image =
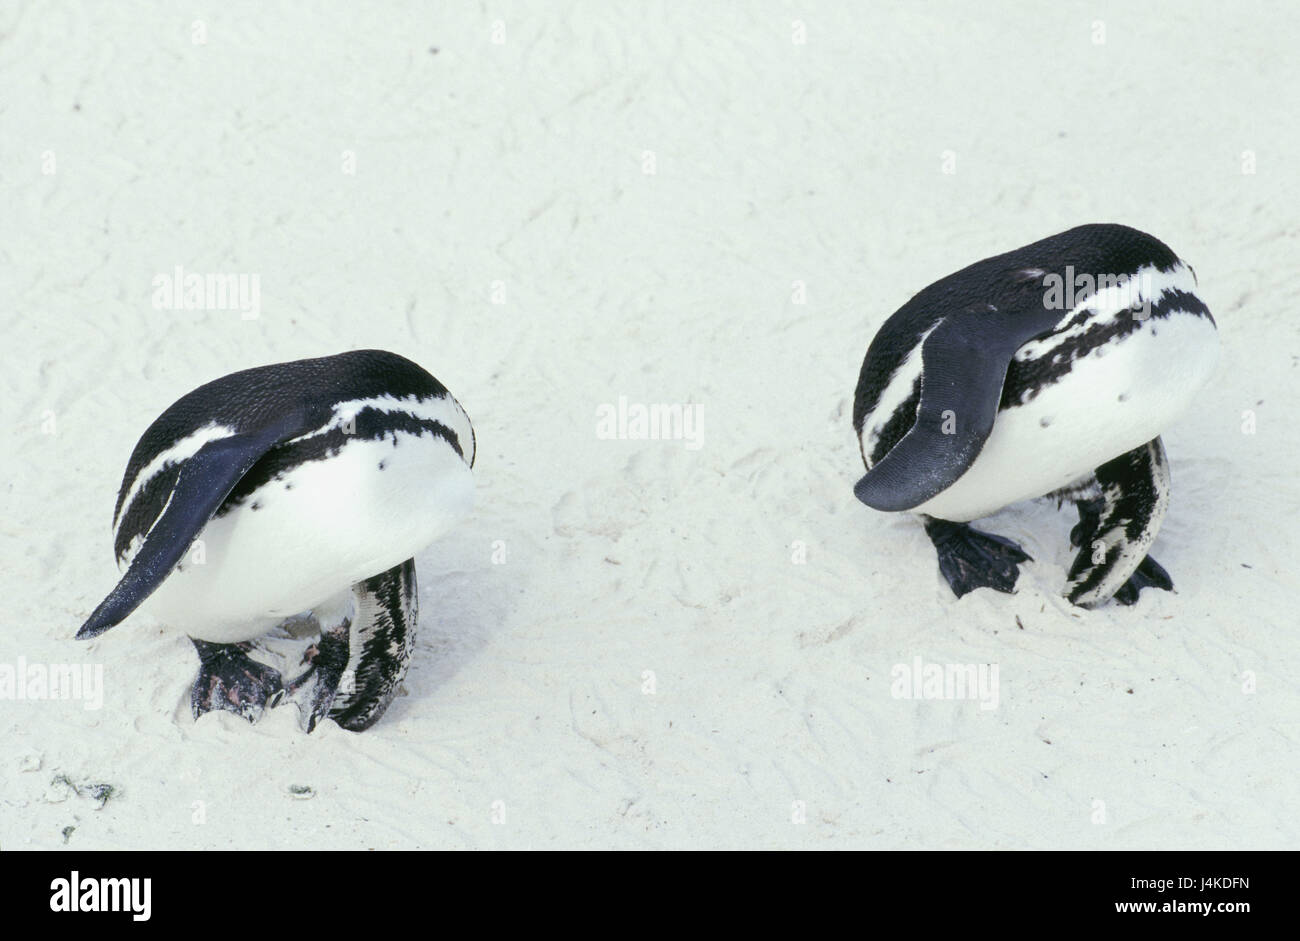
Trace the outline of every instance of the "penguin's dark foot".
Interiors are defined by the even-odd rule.
[[[196,720],[204,714],[214,710],[226,710],[241,716],[251,723],[260,719],[266,709],[276,706],[285,694],[279,671],[248,658],[246,645],[213,643],[191,638],[200,658],[200,669],[192,690],[191,703],[193,716]]]
[[[320,720],[328,716],[338,692],[349,662],[349,650],[350,620],[344,620],[338,627],[322,632],[320,640],[304,653],[303,662],[310,664],[306,671],[287,685],[288,697],[300,707],[300,726],[308,733],[312,732]]]
[[[1079,500],[1076,505],[1081,520],[1072,528],[1069,539],[1072,546],[1078,548],[1091,541],[1100,525],[1101,516],[1105,506],[1105,500],[1099,498],[1088,500]]]
[[[1136,603],[1141,589],[1151,587],[1169,591],[1173,591],[1173,583],[1171,578],[1163,567],[1148,555],[1129,579],[1114,595],[1114,599],[1120,604],[1131,605]]]
[[[1018,563],[1033,559],[1011,540],[975,529],[966,524],[924,517],[925,529],[936,549],[940,571],[958,598],[978,588],[987,587],[1006,593],[1012,593],[1019,574]]]

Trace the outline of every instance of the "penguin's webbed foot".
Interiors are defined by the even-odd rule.
[[[278,704],[285,693],[280,673],[271,667],[254,661],[248,656],[244,645],[213,643],[191,638],[200,659],[199,673],[192,689],[191,706],[195,720],[213,710],[230,711],[252,723],[261,718],[265,710]]]
[[[977,530],[966,524],[924,517],[925,529],[936,549],[940,571],[958,598],[978,588],[987,587],[1006,593],[1012,593],[1019,574],[1018,563],[1033,560],[1017,544],[1003,537]]]
[[[288,697],[300,707],[300,726],[308,733],[312,732],[321,719],[328,717],[349,662],[349,650],[350,620],[344,620],[341,625],[331,630],[322,631],[319,641],[305,653],[304,662],[310,663],[309,668],[287,685]]]
[[[1077,508],[1080,517],[1079,521],[1072,529],[1069,537],[1071,545],[1076,548],[1090,542],[1098,529],[1105,504],[1103,499],[1091,499],[1077,501]]]
[[[1136,571],[1113,597],[1119,604],[1130,605],[1137,603],[1141,588],[1152,587],[1168,591],[1173,591],[1173,582],[1166,570],[1148,554],[1143,560]]]

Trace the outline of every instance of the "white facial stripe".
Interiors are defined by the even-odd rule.
[[[1171,269],[1163,272],[1152,266],[1143,267],[1123,284],[1109,286],[1096,292],[1063,315],[1060,322],[1067,323],[1079,313],[1085,310],[1091,312],[1084,322],[1041,339],[1028,342],[1017,351],[1014,358],[1020,362],[1042,358],[1058,348],[1061,342],[1080,335],[1095,325],[1113,320],[1136,306],[1154,306],[1167,293],[1174,290],[1193,292],[1195,288],[1194,276],[1181,261]]]
[[[400,398],[388,395],[338,402],[334,407],[333,415],[328,423],[305,434],[291,439],[289,443],[300,442],[342,427],[352,421],[364,409],[371,408],[388,413],[398,412],[410,414],[419,419],[438,422],[448,427],[456,436],[467,463],[471,463],[474,456],[474,439],[467,414],[450,395],[420,399],[417,395]]]
[[[864,419],[862,442],[863,454],[870,470],[870,457],[884,427],[911,395],[916,380],[922,371],[922,345],[937,326],[937,322],[920,337],[917,343],[892,374],[875,407]]]
[[[237,433],[234,429],[214,423],[209,423],[174,443],[156,455],[137,475],[128,491],[126,499],[122,503],[119,515],[114,517],[114,529],[115,533],[120,518],[126,514],[132,503],[150,480],[167,467],[188,459],[208,443],[230,437]]]

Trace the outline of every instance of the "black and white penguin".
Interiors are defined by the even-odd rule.
[[[1159,435],[1189,404],[1211,375],[1217,358],[1217,331],[1208,307],[1195,295],[1196,274],[1164,244],[1144,232],[1112,223],[1081,226],[969,266],[921,290],[887,320],[869,346],[856,389],[854,423],[867,473],[855,486],[856,497],[872,509],[919,513],[938,554],[940,570],[958,597],[980,586],[1011,592],[1027,555],[1011,541],[965,525],[1018,501],[1044,496],[1075,501],[1081,515],[1070,540],[1081,548],[1068,574],[1067,598],[1089,608],[1111,599],[1132,605],[1143,587],[1173,588],[1167,572],[1147,555],[1168,506],[1170,473]]]
[[[472,509],[475,438],[468,415],[442,384],[420,366],[389,351],[365,350],[247,369],[210,382],[181,397],[151,424],[134,448],[119,490],[114,517],[115,557],[125,574],[76,634],[79,639],[93,638],[119,623],[148,599],[147,611],[190,634],[201,662],[191,698],[194,716],[222,708],[254,721],[285,698],[298,703],[306,732],[328,715],[344,727],[359,732],[379,719],[395,695],[413,650],[417,600],[414,556]],[[293,680],[249,657],[252,641],[305,616],[319,624],[320,637],[303,660],[310,665]]]

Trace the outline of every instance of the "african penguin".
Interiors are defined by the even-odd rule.
[[[413,650],[417,592],[413,557],[469,512],[473,501],[474,434],[468,415],[442,384],[417,364],[388,351],[364,350],[247,369],[202,385],[173,403],[149,426],[132,451],[118,494],[114,516],[115,556],[124,576],[78,631],[78,639],[93,638],[119,623],[143,603],[160,620],[190,634],[201,663],[190,701],[195,718],[214,709],[229,710],[253,721],[286,698],[299,703],[302,726],[309,732],[327,715],[354,732],[377,722],[395,695]],[[303,618],[319,625],[320,639],[306,651],[302,673],[292,679],[249,657],[254,640]]]
[[[1211,374],[1217,358],[1217,327],[1206,305],[1196,295],[1196,274],[1164,244],[1143,232],[1117,224],[1092,223],[978,262],[925,287],[885,321],[867,351],[855,393],[854,424],[867,473],[855,486],[856,497],[872,509],[919,513],[937,552],[941,572],[958,597],[980,586],[1011,592],[1027,555],[1011,541],[964,525],[1023,499],[1050,496],[1075,502],[1081,518],[1070,539],[1081,548],[1068,574],[1067,599],[1088,608],[1112,598],[1132,605],[1143,587],[1173,588],[1167,572],[1147,555],[1169,503],[1169,466],[1159,435],[1188,405]]]

